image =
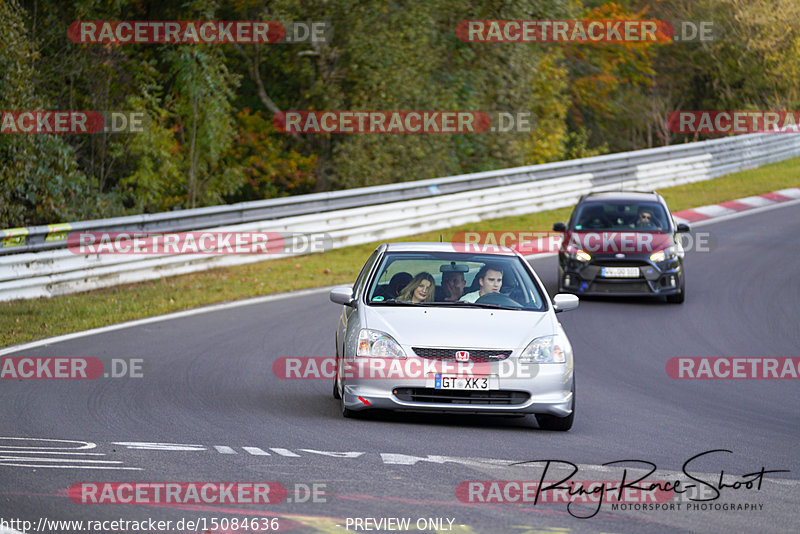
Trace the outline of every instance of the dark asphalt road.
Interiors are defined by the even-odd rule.
[[[282,356],[331,356],[338,309],[323,292],[123,329],[22,351],[12,356],[81,356],[143,360],[143,377],[88,380],[0,380],[0,518],[70,520],[278,516],[285,532],[344,532],[345,518],[396,517],[454,519],[452,532],[788,532],[800,525],[800,444],[800,397],[797,380],[673,380],[664,372],[667,359],[677,356],[800,357],[800,206],[794,205],[696,228],[714,235],[711,253],[690,252],[687,257],[687,301],[681,306],[646,300],[583,300],[579,309],[559,316],[574,347],[578,388],[576,424],[569,433],[538,431],[532,417],[512,419],[470,416],[381,415],[353,421],[341,417],[328,380],[280,380],[272,374],[271,362]],[[612,511],[608,503],[591,519],[575,519],[563,504],[488,504],[459,502],[454,491],[460,482],[474,480],[539,480],[542,464],[510,466],[511,461],[558,459],[581,465],[573,480],[620,480],[622,467],[600,469],[599,464],[623,459],[652,461],[659,469],[647,480],[674,480],[686,460],[710,449],[728,449],[693,462],[691,470],[711,482],[723,472],[739,477],[766,468],[792,471],[768,476],[760,489],[724,489],[716,504],[764,505],[761,510],[685,510],[661,511]],[[267,506],[211,505],[196,507],[76,504],[65,495],[71,484],[92,481],[277,481],[284,485],[324,483],[326,502],[286,502]],[[557,261],[552,257],[532,261],[552,295]],[[183,450],[136,446],[132,442],[184,444]],[[593,506],[571,507],[574,515],[587,515]]]

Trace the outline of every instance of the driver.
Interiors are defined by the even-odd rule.
[[[648,209],[643,209],[639,211],[637,220],[634,227],[645,228],[655,228],[656,226],[654,216],[652,210]]]
[[[479,282],[479,290],[465,294],[460,300],[464,302],[475,302],[482,296],[488,293],[495,293],[499,292],[502,286],[503,274],[502,267],[494,264],[486,264],[481,269],[476,276]]]

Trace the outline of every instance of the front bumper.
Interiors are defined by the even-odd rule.
[[[343,398],[345,407],[355,411],[378,409],[401,411],[449,413],[514,414],[549,414],[564,418],[572,413],[572,367],[566,364],[538,364],[534,378],[509,378],[502,375],[494,375],[498,389],[488,390],[444,390],[431,387],[433,377],[394,379],[389,378],[371,379],[358,378],[345,380]]]
[[[584,264],[574,260],[566,260],[562,258],[559,264],[559,291],[578,295],[595,296],[649,296],[670,295],[680,292],[683,285],[683,268],[681,259],[675,259],[657,264],[649,261],[633,262],[593,261]],[[622,278],[604,277],[602,273],[602,267],[620,267],[636,267],[639,271],[639,277]]]

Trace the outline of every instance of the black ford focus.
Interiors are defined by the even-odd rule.
[[[682,303],[685,298],[684,252],[678,233],[690,231],[687,224],[676,224],[663,197],[656,192],[616,191],[591,193],[581,197],[567,223],[555,223],[552,230],[565,233],[559,251],[559,291],[581,295],[636,296],[664,296],[668,302]]]

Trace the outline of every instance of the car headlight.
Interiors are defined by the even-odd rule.
[[[565,336],[558,334],[556,335],[545,336],[534,339],[524,350],[519,358],[519,363],[566,363],[567,355],[572,350],[568,340]]]
[[[356,356],[361,357],[392,358],[407,358],[401,346],[388,334],[380,331],[368,329],[361,329],[359,333]]]
[[[591,260],[591,255],[584,251],[575,247],[571,247],[567,250],[567,254],[570,259],[579,260],[577,261],[587,262]]]
[[[650,256],[650,260],[656,263],[665,261],[665,260],[674,258],[677,254],[676,247],[670,246],[665,249],[658,251],[654,253]]]

